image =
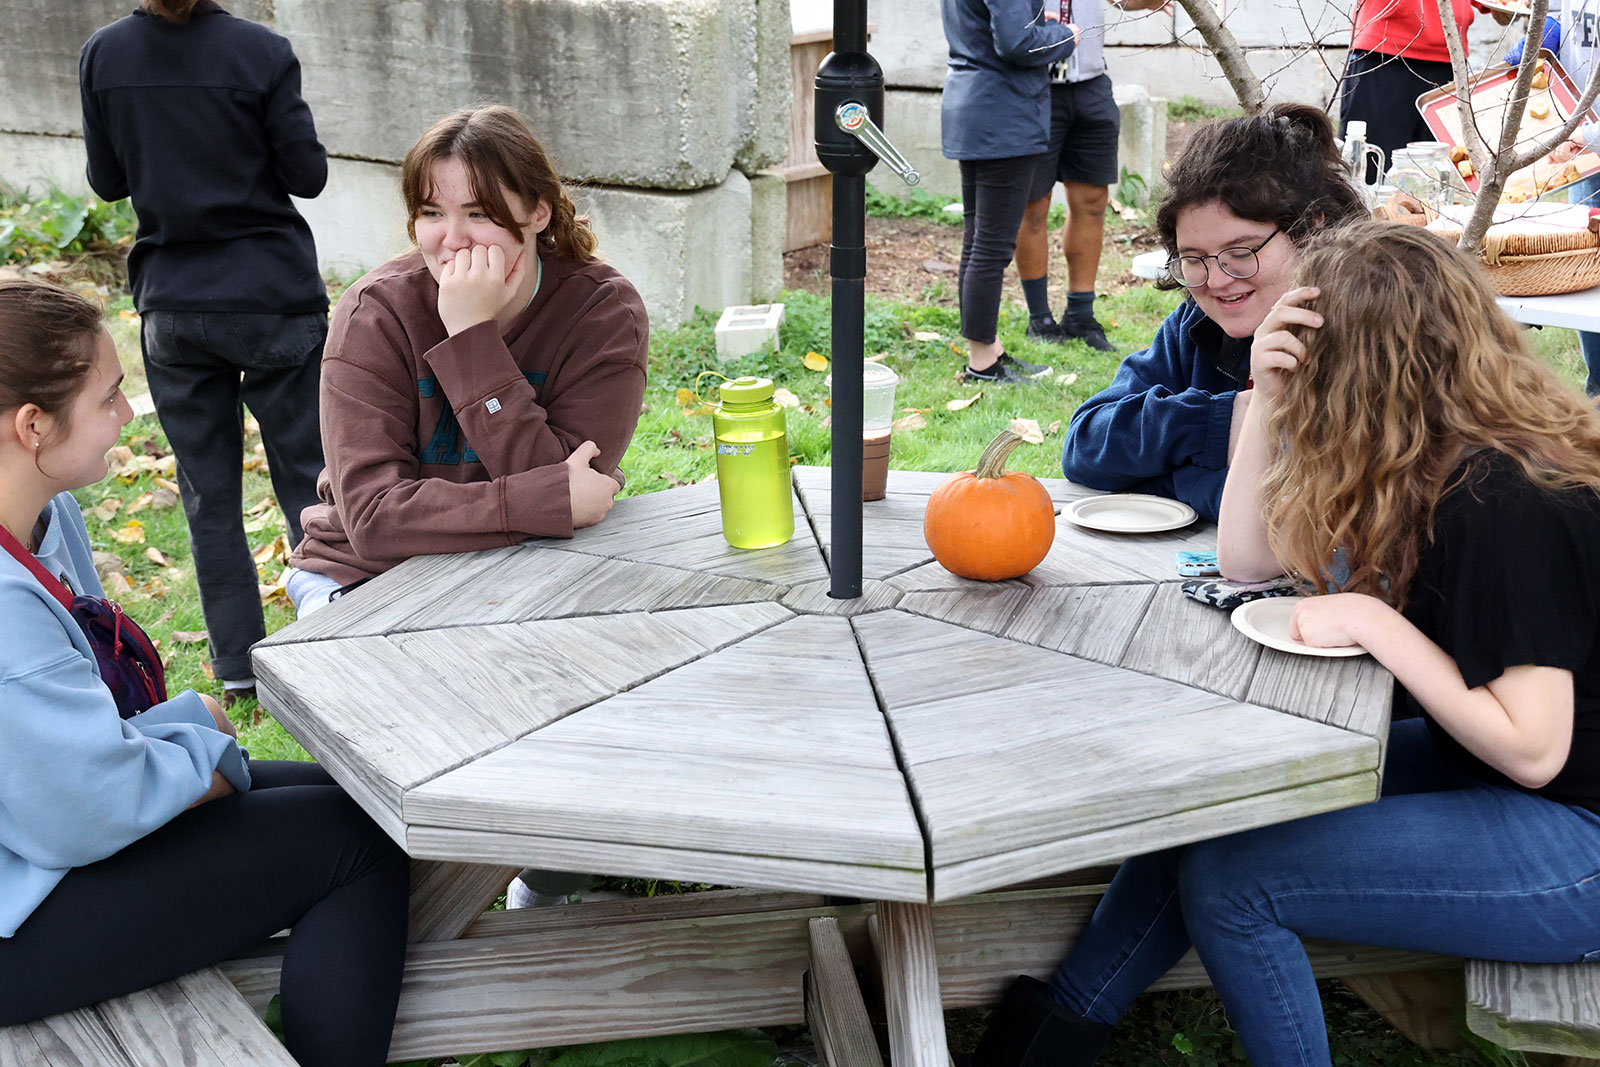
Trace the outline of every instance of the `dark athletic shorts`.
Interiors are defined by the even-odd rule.
[[[1120,114],[1113,97],[1113,86],[1109,77],[1103,74],[1084,82],[1051,84],[1052,109],[1049,148],[1035,174],[1029,196],[1030,202],[1050,195],[1055,182],[1072,182],[1101,186],[1115,185],[1119,177],[1117,150],[1120,127]]]

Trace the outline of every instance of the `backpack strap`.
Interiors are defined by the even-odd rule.
[[[43,567],[34,555],[26,550],[4,526],[0,526],[0,547],[4,547],[9,554],[30,571],[46,590],[70,613],[73,606],[73,596],[63,583]]]

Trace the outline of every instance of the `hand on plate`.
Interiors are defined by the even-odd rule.
[[[1342,593],[1307,597],[1298,602],[1290,619],[1289,637],[1312,647],[1325,648],[1357,646],[1362,644],[1360,637],[1377,610],[1392,611],[1385,603],[1365,594]]]
[[[1251,350],[1251,374],[1257,391],[1267,400],[1276,401],[1281,394],[1287,376],[1299,367],[1305,358],[1305,344],[1291,331],[1294,326],[1317,328],[1325,323],[1322,315],[1302,305],[1320,295],[1320,290],[1312,285],[1291,290],[1279,298],[1256,331]]]
[[[1574,159],[1585,151],[1586,145],[1581,141],[1574,139],[1569,139],[1558,146],[1550,152],[1547,158],[1550,163],[1558,165],[1566,163]]]
[[[438,305],[439,317],[452,336],[476,324],[493,319],[514,297],[523,279],[528,256],[520,254],[508,270],[505,250],[498,246],[475,245],[458,253],[440,268]]]

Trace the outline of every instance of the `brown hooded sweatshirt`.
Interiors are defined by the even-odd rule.
[[[647,315],[637,291],[615,269],[601,262],[580,263],[542,250],[543,271],[537,295],[504,332],[491,320],[449,337],[437,311],[438,286],[415,250],[366,274],[341,297],[333,316],[322,367],[320,420],[327,466],[317,485],[322,502],[303,510],[304,539],[291,558],[292,565],[348,583],[383,572],[411,556],[478,550],[514,544],[530,536],[573,536],[566,458],[587,439],[601,449],[592,466],[623,481],[618,465],[638,422],[645,383],[648,339]]]

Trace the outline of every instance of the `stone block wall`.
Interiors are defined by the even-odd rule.
[[[765,298],[781,274],[781,254],[770,239],[771,195],[753,198],[749,177],[782,161],[788,137],[790,20],[787,0],[233,0],[230,11],[263,22],[290,38],[302,63],[304,90],[331,158],[329,188],[301,206],[314,230],[325,269],[355,274],[407,246],[396,177],[404,153],[431,121],[455,108],[484,100],[508,103],[525,114],[593,221],[605,256],[637,284],[656,324],[675,325],[700,305],[713,308]],[[0,38],[0,178],[13,186],[84,188],[77,78],[77,51],[93,30],[127,13],[130,0],[8,0],[10,23],[26,29]]]

